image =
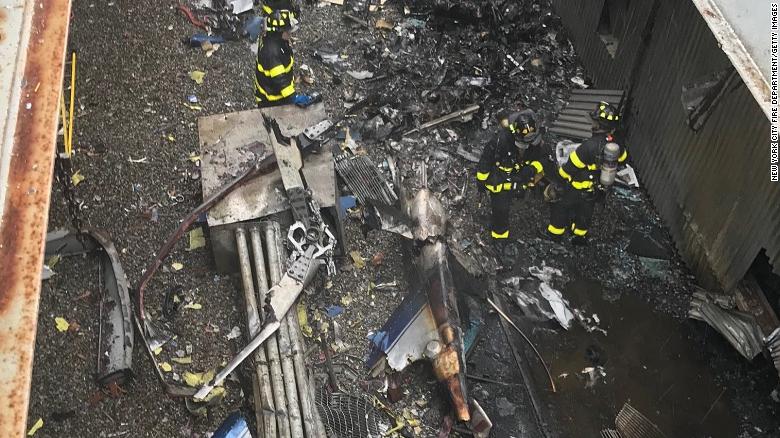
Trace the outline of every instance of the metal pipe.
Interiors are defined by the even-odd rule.
[[[253,377],[254,384],[254,397],[256,405],[256,419],[259,436],[276,437],[276,420],[274,414],[275,409],[269,369],[267,363],[266,353],[264,349],[260,348],[255,351],[255,373]],[[246,240],[246,231],[242,228],[238,228],[235,232],[245,301],[246,305],[248,335],[249,341],[260,331],[261,327],[260,315],[255,294],[249,253]]]
[[[290,329],[290,333],[293,349],[293,358],[297,380],[298,391],[300,398],[304,424],[307,436],[311,438],[326,438],[324,427],[318,414],[312,393],[314,385],[309,378],[305,362],[304,352],[305,352],[303,336],[296,314],[292,312],[288,314]]]
[[[280,438],[291,438],[290,431],[290,421],[287,414],[286,401],[279,349],[277,339],[278,334],[276,332],[265,342],[265,346],[269,369],[271,375],[272,389],[276,415],[278,436]],[[258,287],[267,291],[270,284],[265,284]]]
[[[315,414],[316,407],[315,407],[308,388],[310,384],[307,377],[307,371],[303,354],[305,350],[303,347],[304,343],[298,320],[296,311],[290,310],[285,317],[286,323],[282,323],[282,334],[286,330],[289,335],[290,347],[298,398],[299,398],[303,425],[306,432],[306,436],[316,438],[325,438],[325,435],[320,435],[316,423],[319,419]],[[280,244],[281,240],[280,231],[278,227],[273,227],[274,238],[267,241],[269,246],[274,246],[277,251],[269,250],[269,260],[276,254],[275,259],[281,261],[280,255],[284,253],[284,251]],[[281,277],[282,273],[280,269],[275,275]]]
[[[280,322],[280,327],[278,338],[279,351],[283,373],[283,380],[288,407],[288,415],[292,437],[304,437],[299,400],[297,391],[295,370],[292,358],[292,351],[288,320],[285,315]],[[269,277],[272,284],[278,283],[282,276],[282,250],[279,244],[281,234],[278,224],[274,222],[266,228],[266,251],[269,264]],[[292,314],[291,310],[288,315]]]
[[[251,245],[254,258],[254,264],[256,279],[258,287],[258,297],[261,305],[258,309],[261,321],[265,320],[263,304],[265,304],[267,292],[269,288],[267,271],[265,262],[265,258],[259,226],[253,224],[250,228]]]

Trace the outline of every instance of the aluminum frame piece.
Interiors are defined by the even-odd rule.
[[[0,0],[0,258],[3,262],[0,266],[0,386],[3,390],[0,396],[0,436],[21,436],[25,435],[40,290],[40,279],[49,207],[55,150],[58,114],[71,3],[67,0]]]
[[[198,130],[200,143],[203,195],[207,197],[256,160],[272,153],[272,140],[268,131],[263,128],[263,115],[279,121],[279,128],[284,136],[295,137],[307,128],[327,118],[321,103],[307,109],[287,106],[243,111],[198,118]],[[212,227],[251,220],[282,212],[289,206],[279,169],[259,177],[227,196],[213,207],[208,214],[208,225]],[[328,153],[311,154],[303,159],[302,174],[308,186],[312,188],[313,198],[321,208],[336,206],[336,188],[335,169],[332,155]]]
[[[114,382],[121,383],[132,376],[132,360],[134,344],[134,334],[132,304],[129,294],[127,277],[120,262],[118,253],[114,245],[105,232],[96,230],[89,230],[81,233],[53,232],[47,236],[45,254],[47,258],[55,255],[68,256],[97,252],[98,259],[101,269],[101,281],[105,288],[100,294],[107,293],[101,300],[100,308],[99,333],[96,380],[101,385],[107,385]]]

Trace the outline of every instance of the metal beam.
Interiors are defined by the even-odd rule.
[[[0,261],[0,381],[0,436],[25,436],[40,289],[40,277],[48,216],[55,149],[59,99],[63,77],[63,69],[71,5],[69,0],[0,0]]]

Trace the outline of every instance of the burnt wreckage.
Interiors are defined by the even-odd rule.
[[[410,433],[403,423],[414,423],[379,408],[382,402],[341,392],[332,374],[324,386],[311,373],[312,350],[301,332],[307,309],[299,303],[318,300],[301,292],[308,287],[319,287],[318,272],[339,277],[333,261],[349,254],[344,224],[346,211],[366,228],[399,241],[408,267],[402,301],[386,321],[373,321],[364,362],[372,378],[385,382],[388,399],[396,398],[398,375],[416,362],[428,362],[445,399],[440,437],[454,430],[481,438],[504,433],[484,411],[513,411],[512,403],[492,402],[482,390],[473,391],[468,378],[491,382],[490,378],[466,375],[472,364],[467,360],[487,319],[481,314],[494,311],[506,334],[512,328],[523,336],[541,362],[553,393],[566,372],[554,377],[544,359],[494,295],[498,288],[470,289],[455,278],[465,273],[475,281],[498,266],[494,250],[466,233],[475,232],[470,207],[463,208],[471,187],[470,171],[500,111],[519,106],[534,108],[551,134],[582,141],[591,129],[581,113],[596,101],[611,100],[622,107],[623,90],[569,90],[573,84],[585,86],[582,71],[575,65],[573,48],[561,34],[561,22],[548,8],[534,2],[455,2],[436,0],[412,4],[381,39],[365,37],[359,44],[365,51],[363,59],[348,62],[326,42],[316,40],[311,54],[340,86],[345,73],[360,83],[337,97],[326,91],[327,100],[345,103],[345,116],[328,121],[322,105],[243,111],[199,118],[199,131],[203,161],[203,201],[180,224],[153,259],[137,285],[134,312],[114,247],[101,233],[89,232],[51,243],[51,254],[98,252],[108,294],[101,306],[100,353],[97,366],[100,383],[120,382],[131,373],[134,323],[167,395],[184,398],[191,411],[218,402],[222,383],[245,362],[251,362],[257,436],[275,437],[380,436],[390,432],[378,423],[396,421],[395,431]],[[174,336],[144,309],[144,296],[153,277],[188,228],[206,212],[208,217],[217,272],[239,272],[247,329],[245,346],[218,372],[198,382],[197,388],[169,382],[156,355]],[[750,359],[768,347],[775,362],[780,364],[779,329],[761,326],[749,316],[702,292],[695,296],[689,316],[708,322]],[[663,436],[656,426],[626,402],[615,421],[616,430],[602,431],[602,436],[631,436],[632,423],[652,436]],[[607,187],[617,181],[623,197],[639,196],[629,190],[639,185],[635,174],[621,175],[614,160],[605,160],[601,182]],[[535,259],[560,255],[567,251],[519,241],[511,258]],[[347,20],[371,29],[370,2],[346,2]],[[559,291],[543,290],[553,313],[569,312],[565,330],[574,319]],[[249,422],[232,415],[215,436],[229,436],[227,428],[249,433]],[[556,151],[549,147],[550,161],[567,159],[572,142],[560,142]],[[333,366],[329,342],[321,338],[325,368]],[[598,365],[587,371],[589,386],[605,373]],[[575,311],[577,320],[585,326],[599,317]],[[538,423],[542,403],[531,393],[531,403]],[[517,366],[531,361],[510,345]],[[233,162],[236,150],[248,158]]]

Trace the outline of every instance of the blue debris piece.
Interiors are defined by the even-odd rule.
[[[214,433],[211,438],[252,438],[252,436],[246,420],[244,416],[241,412],[235,412],[226,419]]]
[[[350,196],[342,196],[339,200],[339,207],[341,211],[342,216],[346,216],[347,209],[354,208],[356,205],[356,200],[355,196],[348,195]]]
[[[340,306],[334,305],[333,305],[326,308],[326,313],[328,317],[333,318],[334,318],[344,312],[344,308]]]
[[[368,357],[365,364],[371,369],[378,361],[391,347],[403,333],[423,307],[427,305],[427,295],[418,290],[413,290],[406,296],[380,330],[373,335],[369,337],[370,344]]]

